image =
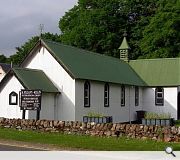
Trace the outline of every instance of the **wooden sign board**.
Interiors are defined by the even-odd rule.
[[[40,90],[21,90],[20,93],[20,106],[21,110],[40,110],[41,108],[41,103],[42,91]]]

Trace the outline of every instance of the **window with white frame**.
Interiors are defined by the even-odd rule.
[[[90,82],[88,81],[87,80],[84,84],[84,107],[90,107]]]
[[[9,105],[17,105],[18,103],[18,94],[17,93],[13,91],[13,93],[12,91],[9,95]]]
[[[161,87],[157,87],[155,90],[155,105],[159,106],[163,106],[164,104],[164,89]]]
[[[104,107],[109,107],[109,84],[107,82],[104,86]]]
[[[138,106],[139,104],[139,87],[136,86],[135,89],[135,106]]]
[[[123,86],[125,85],[121,86],[121,106],[125,106],[125,86]]]

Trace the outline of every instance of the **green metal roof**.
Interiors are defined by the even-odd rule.
[[[12,70],[15,75],[25,88],[29,89],[34,90],[38,89],[43,91],[44,92],[50,92],[48,93],[55,92],[59,92],[58,90],[45,74],[43,71],[39,70],[23,68],[13,68]]]
[[[120,47],[118,48],[121,49],[130,49],[130,48],[127,41],[126,37],[124,37]]]
[[[163,58],[159,59],[149,59],[131,60],[129,63],[130,65],[141,78],[148,86],[176,86],[180,85],[180,58]]]
[[[144,86],[145,84],[141,79],[133,70],[128,64],[121,60],[116,58],[111,57],[98,54],[74,47],[65,45],[47,40],[43,40],[41,41],[50,52],[55,58],[66,70],[73,78],[78,79],[84,79],[95,80],[99,81],[116,83],[123,84],[133,85]]]

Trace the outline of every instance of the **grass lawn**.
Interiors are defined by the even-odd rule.
[[[116,138],[110,137],[112,138],[98,137],[87,136],[77,135],[67,135],[59,133],[44,133],[32,131],[18,131],[14,129],[8,129],[0,128],[0,139],[4,139],[20,141],[27,142],[36,143],[47,144],[51,144],[55,145],[59,147],[68,148],[73,148],[85,150],[89,150],[104,151],[102,150],[111,151],[162,151],[164,150],[166,146],[171,146],[175,150],[179,150],[180,152],[180,143],[170,143],[158,142],[150,140],[141,140],[124,138],[124,137],[120,138]]]

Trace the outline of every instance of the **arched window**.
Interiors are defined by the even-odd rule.
[[[125,86],[123,84],[121,87],[121,106],[125,106]]]
[[[18,103],[18,94],[17,93],[13,91],[13,93],[12,91],[9,95],[9,105],[17,105]]]
[[[90,82],[88,81],[87,80],[84,84],[84,107],[90,107]]]
[[[109,84],[107,82],[104,86],[104,107],[109,107]]]
[[[138,106],[139,104],[139,87],[136,86],[135,89],[135,106]]]
[[[155,105],[159,106],[163,106],[164,104],[164,89],[160,87],[157,87],[155,90]]]

